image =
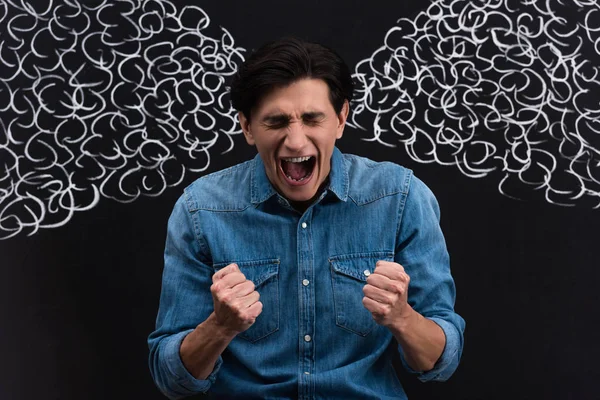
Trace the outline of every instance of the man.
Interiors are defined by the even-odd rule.
[[[173,399],[207,391],[219,398],[381,399],[406,397],[392,365],[392,351],[399,351],[404,366],[424,380],[446,380],[456,368],[462,352],[464,321],[453,309],[455,290],[444,240],[439,224],[439,209],[432,192],[407,169],[391,163],[377,163],[364,158],[340,153],[334,143],[342,136],[352,95],[352,80],[345,62],[329,48],[295,39],[283,39],[260,47],[241,67],[232,84],[231,95],[247,142],[258,149],[258,155],[252,160],[199,179],[189,186],[177,203],[169,220],[162,291],[156,329],[149,337],[151,373],[161,392]],[[399,345],[389,345],[395,337]]]

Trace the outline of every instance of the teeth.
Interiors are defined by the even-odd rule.
[[[288,175],[286,175],[288,179],[298,182],[300,182],[306,179],[306,177],[301,178],[299,179],[295,179]]]
[[[312,157],[308,156],[306,157],[299,157],[281,158],[285,161],[288,162],[297,163],[307,161]]]

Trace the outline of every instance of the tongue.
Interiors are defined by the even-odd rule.
[[[307,176],[309,172],[308,166],[307,165],[308,161],[306,162],[297,163],[282,161],[282,167],[285,174],[295,180],[299,180]]]

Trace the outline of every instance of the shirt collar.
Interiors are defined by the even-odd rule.
[[[331,168],[329,176],[329,183],[327,189],[336,195],[341,201],[346,201],[348,196],[349,179],[347,167],[343,155],[335,146],[333,152],[331,159]],[[257,154],[254,159],[252,164],[250,188],[251,192],[251,202],[254,204],[262,203],[277,193],[267,177],[264,164],[259,154]]]
[[[251,202],[254,204],[262,203],[271,197],[276,194],[276,192],[269,180],[266,174],[264,164],[259,154],[257,154],[254,159],[252,165],[250,187],[251,185]]]
[[[336,146],[334,149],[331,160],[331,170],[329,176],[329,185],[327,189],[336,195],[341,200],[345,202],[348,198],[349,182],[348,169],[343,155]]]

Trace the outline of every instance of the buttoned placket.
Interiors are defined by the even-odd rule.
[[[314,369],[314,340],[313,336],[314,328],[315,299],[314,288],[311,283],[314,278],[314,268],[313,264],[314,254],[312,239],[312,232],[310,224],[313,213],[313,207],[309,207],[298,221],[297,230],[298,278],[299,276],[299,314],[300,318],[299,325],[299,353],[300,357],[299,364],[299,389],[298,391],[299,399],[312,399],[313,395],[313,385],[311,374]]]
[[[299,283],[299,308],[300,322],[299,326],[300,330],[299,340],[300,358],[299,389],[298,394],[300,399],[310,400],[314,398],[315,384],[314,380],[311,376],[315,368],[314,350],[315,346],[314,342],[315,314],[316,302],[314,286],[315,273],[314,266],[314,252],[313,239],[311,225],[315,221],[312,219],[314,207],[319,207],[321,202],[327,194],[325,190],[319,197],[317,201],[306,210],[299,220],[297,231],[298,271]]]

